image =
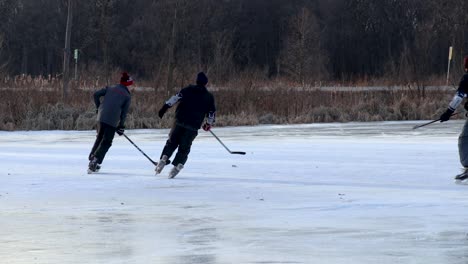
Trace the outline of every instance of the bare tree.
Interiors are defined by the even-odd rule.
[[[68,11],[66,27],[65,44],[64,52],[63,73],[63,99],[67,99],[68,95],[70,74],[69,68],[71,51],[70,47],[71,35],[72,22],[73,14],[73,5],[74,1],[72,0],[68,0]]]
[[[4,45],[4,37],[1,33],[0,35],[0,58],[2,58]],[[7,65],[8,61],[4,61],[0,63],[0,75],[3,72]]]
[[[464,0],[287,0],[198,0],[82,0],[76,1],[70,47],[80,49],[80,67],[105,78],[116,69],[126,69],[138,73],[140,78],[154,79],[155,86],[172,88],[186,82],[196,70],[209,70],[211,75],[221,81],[228,81],[236,74],[244,70],[261,72],[265,77],[280,76],[305,84],[326,79],[389,78],[406,82],[429,75],[443,75],[446,67],[448,46],[454,46],[454,65],[460,65],[464,55],[468,52],[468,2]],[[13,75],[22,74],[58,74],[63,72],[63,37],[65,31],[67,0],[0,0],[0,11],[2,15],[0,34],[3,38],[3,49],[0,60],[8,63],[3,69]],[[460,67],[454,67],[453,75],[457,80],[461,71]]]
[[[234,67],[233,62],[234,50],[232,46],[233,32],[227,30],[219,32],[215,32],[212,34],[213,48],[213,58],[212,62],[209,67],[210,71],[215,77],[218,80],[222,80],[226,81],[230,77]]]
[[[97,8],[99,8],[99,31],[98,36],[101,52],[102,63],[104,68],[107,81],[109,84],[110,70],[110,59],[111,61],[110,55],[115,48],[110,46],[112,41],[116,23],[116,18],[114,12],[115,10],[116,0],[99,0],[95,3]]]
[[[317,20],[314,14],[307,8],[302,8],[296,15],[292,17],[289,23],[289,29],[281,55],[282,59],[283,70],[304,86],[309,84],[313,80],[321,81],[326,77],[326,64],[327,58],[326,51],[322,48],[321,35]]]

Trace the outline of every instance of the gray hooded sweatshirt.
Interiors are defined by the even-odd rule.
[[[125,127],[125,121],[129,108],[131,100],[131,95],[127,87],[121,84],[117,84],[117,85],[109,87],[104,88],[95,92],[94,95],[94,100],[95,104],[98,109],[97,121],[107,124],[114,127],[119,127],[117,126]],[[99,98],[104,97],[102,101]]]

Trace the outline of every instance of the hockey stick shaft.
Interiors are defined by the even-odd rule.
[[[438,121],[440,121],[440,119],[436,119],[438,120],[434,120],[420,125],[414,126],[413,129],[415,129],[426,126],[427,125],[434,123]]]
[[[429,122],[419,125],[413,127],[413,129],[417,129],[418,128],[423,127],[436,122],[441,120],[440,117],[439,119],[433,120]],[[453,113],[451,116],[457,115],[459,113]]]
[[[147,155],[131,140],[126,134],[123,134],[126,139],[140,151],[149,161],[153,163],[153,165],[157,165],[157,163],[155,162]]]
[[[227,148],[227,147],[210,129],[209,131],[218,141],[230,154],[238,154],[243,155],[247,154],[245,152],[237,151],[232,151]]]

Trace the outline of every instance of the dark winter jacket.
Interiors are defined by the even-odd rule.
[[[169,108],[179,102],[176,111],[176,124],[183,127],[193,130],[199,130],[206,116],[207,118],[207,123],[212,124],[215,122],[215,113],[216,111],[214,97],[207,89],[207,88],[201,85],[191,85],[184,88],[176,95],[170,98],[166,103]]]
[[[464,94],[465,98],[468,93],[468,73],[465,73],[462,77],[460,81],[459,86],[457,90],[458,93],[460,93]]]
[[[121,84],[117,84],[117,85],[109,87],[104,88],[95,92],[94,95],[94,101],[96,106],[98,110],[97,120],[104,123],[114,127],[120,126],[124,127],[126,118],[129,108],[131,100],[131,96],[130,92],[127,87]],[[102,101],[99,98],[104,97]]]

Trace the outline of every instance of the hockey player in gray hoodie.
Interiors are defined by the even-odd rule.
[[[124,133],[126,117],[131,103],[131,94],[127,87],[133,84],[132,78],[125,72],[123,72],[119,84],[101,89],[94,93],[94,100],[97,110],[97,134],[95,142],[89,155],[89,160],[88,173],[98,172],[102,163],[107,152],[111,146],[115,133],[121,136]]]

